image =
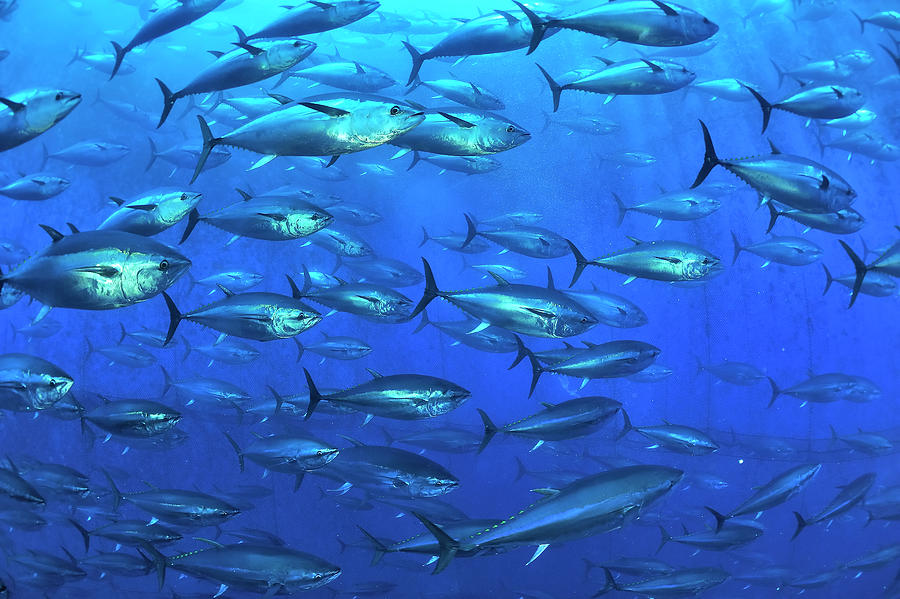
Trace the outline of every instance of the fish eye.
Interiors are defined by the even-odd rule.
[[[164,259],[159,263],[159,270],[164,272],[168,270],[169,266],[169,264],[168,260]]]
[[[55,100],[57,101],[61,101],[63,98],[63,93],[61,92],[57,92],[57,93],[55,96]]]
[[[188,198],[188,194],[186,193],[182,193],[180,198],[182,202],[183,201],[186,201]]]
[[[703,19],[703,23],[705,24],[709,24],[711,23],[708,18],[704,17]]]
[[[511,133],[515,132],[516,128],[513,125],[509,125],[506,130],[507,132]]]
[[[401,111],[400,107],[395,105],[391,107],[390,111],[390,115],[394,116],[400,113]]]
[[[293,47],[300,47],[300,45],[301,45],[299,41],[295,41],[293,44]]]

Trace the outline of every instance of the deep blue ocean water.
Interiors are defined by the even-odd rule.
[[[605,585],[602,569],[585,572],[584,562],[655,555],[661,522],[670,533],[715,525],[704,505],[728,511],[769,479],[796,464],[822,463],[822,470],[802,493],[759,517],[766,533],[745,548],[709,553],[670,542],[655,557],[677,567],[719,566],[737,577],[773,565],[789,569],[794,577],[837,570],[834,581],[804,593],[812,597],[889,597],[899,562],[860,574],[841,565],[871,550],[900,542],[896,523],[868,520],[860,506],[793,539],[794,511],[813,515],[835,496],[838,487],[869,471],[878,476],[869,496],[899,483],[896,453],[870,457],[831,440],[830,425],[843,435],[864,429],[900,443],[897,409],[900,339],[897,297],[862,296],[848,311],[849,290],[836,283],[825,296],[822,263],[836,276],[854,272],[838,238],[855,248],[883,248],[897,241],[899,164],[831,149],[820,155],[816,132],[835,140],[841,134],[779,110],[762,136],[757,103],[714,100],[689,88],[658,96],[621,96],[606,104],[602,95],[564,91],[559,114],[601,116],[621,125],[612,135],[592,136],[549,124],[552,98],[534,60],[552,73],[599,65],[594,55],[621,61],[649,49],[568,30],[547,38],[531,57],[525,51],[425,62],[422,78],[456,77],[483,85],[505,101],[504,115],[533,134],[523,146],[493,156],[503,168],[471,177],[422,164],[407,172],[411,154],[392,160],[397,148],[388,145],[341,157],[334,165],[348,176],[337,182],[321,181],[283,157],[249,172],[259,155],[233,148],[231,160],[188,185],[191,173],[159,161],[146,171],[149,136],[159,149],[201,140],[194,114],[180,118],[189,101],[180,100],[164,127],[149,130],[111,114],[96,98],[133,103],[156,118],[163,103],[154,76],[175,89],[212,60],[205,50],[229,48],[234,23],[253,31],[284,9],[260,0],[230,1],[208,16],[127,56],[136,71],[113,78],[79,63],[65,65],[76,49],[109,52],[108,40],[127,41],[141,23],[138,7],[111,0],[22,2],[0,25],[0,47],[11,52],[0,64],[0,97],[31,88],[68,88],[84,95],[80,107],[41,137],[0,154],[0,169],[11,178],[40,171],[42,142],[51,152],[90,138],[129,146],[126,158],[98,169],[50,160],[45,170],[72,180],[67,192],[43,202],[4,201],[0,237],[37,252],[51,241],[38,225],[94,229],[114,208],[107,196],[128,197],[158,186],[200,190],[202,215],[239,200],[235,188],[263,191],[284,185],[326,193],[372,208],[384,218],[374,225],[352,228],[381,255],[421,268],[420,256],[429,259],[441,290],[492,285],[456,253],[422,241],[422,234],[465,233],[464,212],[485,219],[520,210],[544,215],[539,224],[572,240],[590,258],[631,246],[627,237],[680,240],[706,248],[725,262],[725,272],[705,284],[686,287],[639,279],[624,286],[625,276],[590,265],[576,286],[623,295],[646,311],[649,323],[633,330],[599,326],[573,341],[641,340],[662,349],[658,361],[674,374],[656,383],[600,378],[579,391],[580,380],[545,373],[530,399],[528,360],[508,371],[513,354],[489,354],[458,344],[432,327],[413,335],[416,322],[381,325],[344,312],[330,315],[298,339],[311,344],[324,332],[367,340],[374,352],[359,361],[320,360],[308,351],[298,364],[292,341],[253,342],[261,358],[247,365],[212,364],[195,350],[185,356],[183,336],[193,346],[212,344],[218,333],[189,322],[181,323],[172,348],[150,349],[159,363],[130,369],[86,349],[114,346],[124,328],[166,330],[169,316],[162,298],[107,312],[54,309],[48,315],[63,327],[47,339],[12,333],[35,317],[40,306],[25,299],[1,313],[0,353],[27,352],[57,364],[76,379],[71,393],[89,408],[108,398],[161,398],[164,368],[176,379],[207,375],[236,384],[258,401],[268,400],[267,385],[286,395],[305,393],[304,366],[321,388],[345,388],[368,380],[367,367],[384,374],[423,373],[453,381],[472,392],[460,409],[427,421],[404,421],[317,412],[311,419],[236,417],[233,408],[188,406],[171,391],[161,401],[183,411],[184,440],[172,447],[146,447],[84,431],[78,420],[0,412],[0,449],[18,465],[34,460],[67,465],[87,474],[99,499],[84,500],[112,508],[102,467],[111,471],[121,491],[140,491],[149,485],[231,495],[245,485],[260,486],[241,514],[222,526],[226,532],[255,527],[281,536],[290,546],[325,558],[343,569],[336,582],[307,596],[460,597],[590,597]],[[435,577],[424,555],[389,556],[375,567],[358,526],[395,541],[425,530],[407,511],[373,501],[369,510],[354,510],[334,498],[366,497],[354,488],[346,495],[323,492],[341,484],[309,474],[296,493],[293,478],[249,464],[242,474],[223,430],[247,446],[256,435],[298,430],[344,447],[342,435],[380,446],[390,437],[453,425],[481,435],[480,407],[502,425],[552,404],[586,394],[620,400],[635,424],[679,423],[709,432],[721,448],[709,456],[685,456],[655,447],[634,432],[616,443],[620,416],[590,436],[531,449],[534,442],[500,435],[480,454],[424,452],[460,479],[460,487],[442,498],[472,517],[505,518],[536,500],[532,488],[557,486],[528,474],[519,478],[518,458],[528,471],[595,474],[608,466],[587,456],[616,456],[685,470],[685,480],[638,519],[615,531],[555,545],[526,567],[535,546],[457,560]],[[768,216],[752,189],[719,167],[708,180],[733,184],[719,211],[698,221],[674,222],[630,212],[618,227],[613,191],[629,206],[690,185],[704,157],[699,117],[707,123],[721,158],[767,154],[769,138],[781,151],[818,160],[847,178],[859,195],[853,206],[867,219],[860,234],[838,236],[815,230],[802,234],[825,250],[820,260],[805,267],[782,266],[744,252],[732,267],[731,231],[743,242],[764,240]],[[850,9],[867,14],[896,7],[885,1],[835,2],[823,20],[798,20],[790,2],[743,22],[747,1],[689,3],[720,26],[714,49],[699,56],[675,58],[704,80],[731,77],[753,82],[772,100],[798,88],[788,77],[780,88],[771,60],[789,69],[854,50],[867,50],[876,60],[843,84],[859,88],[878,118],[870,130],[900,144],[898,88],[874,85],[897,70],[882,46],[895,47],[888,33],[871,23],[861,30]],[[68,515],[91,529],[106,521],[53,498],[39,511],[49,522],[38,531],[3,530],[0,576],[16,597],[124,597],[213,596],[219,584],[169,573],[161,592],[153,573],[135,579],[89,571],[87,578],[47,588],[29,585],[30,570],[11,558],[33,549],[83,558],[83,544]],[[233,269],[265,275],[257,289],[288,294],[285,273],[302,280],[302,268],[331,272],[336,258],[316,245],[243,239],[225,247],[230,234],[201,223],[181,249],[192,260],[195,279]],[[696,369],[696,362],[747,361],[786,388],[815,374],[837,372],[868,377],[882,390],[872,403],[806,404],[784,395],[767,409],[771,389],[764,380],[750,387],[732,386]],[[319,45],[313,57],[341,56],[381,67],[400,83],[378,93],[402,99],[409,65],[402,32],[378,35],[342,29],[305,36]],[[468,263],[502,263],[526,270],[528,283],[545,285],[547,265],[563,288],[575,268],[572,256],[540,261],[491,246],[486,253],[465,257]],[[423,9],[447,19],[516,8],[506,4],[383,1],[382,10],[424,20]],[[799,588],[751,585],[732,579],[704,596],[753,598],[799,593]],[[207,291],[183,278],[169,292],[183,311],[210,301]],[[217,531],[206,527],[160,550],[167,555],[198,549]],[[276,91],[294,99],[335,90],[294,78]],[[431,321],[461,319],[458,309],[438,299],[427,310]],[[641,168],[617,163],[621,152],[650,152],[656,163]],[[429,106],[449,106],[422,87],[407,97]],[[805,227],[781,217],[774,233],[799,236]],[[531,349],[559,348],[560,340],[524,338]],[[547,12],[569,14],[592,4],[562,2]],[[253,97],[275,79],[225,93]],[[156,238],[175,246],[184,227],[181,223]],[[409,35],[419,47],[430,47],[441,35]],[[367,596],[359,592],[374,580],[392,584]],[[115,544],[95,538],[90,551],[113,551]],[[418,302],[422,284],[399,290]],[[703,475],[728,483],[718,490],[702,483]],[[360,163],[385,165],[391,174],[375,174]],[[122,515],[148,518],[126,504]]]

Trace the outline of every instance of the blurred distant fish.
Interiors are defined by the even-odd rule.
[[[148,400],[119,400],[108,401],[86,412],[82,417],[83,421],[90,422],[111,435],[132,439],[145,439],[166,434],[180,421],[182,415],[177,411],[160,403]]]
[[[45,146],[42,167],[51,159],[57,160],[71,164],[97,167],[106,166],[122,159],[130,152],[130,148],[124,145],[101,141],[83,141],[56,152],[49,153]]]
[[[234,292],[246,291],[262,282],[263,276],[259,273],[239,271],[228,271],[209,276],[196,280],[195,283],[206,287],[210,287],[209,295],[214,294],[217,290],[219,284]]]
[[[153,130],[156,126],[156,121],[154,117],[134,104],[127,102],[109,99],[101,97],[98,92],[96,103],[102,105],[119,118],[134,123],[147,130]],[[190,163],[193,165],[194,161]]]
[[[617,225],[621,225],[627,212],[632,211],[646,214],[657,217],[656,228],[665,220],[684,221],[691,221],[706,217],[721,208],[721,203],[715,198],[705,194],[701,190],[666,193],[653,200],[626,207],[617,194],[613,193],[618,212],[618,218]]]
[[[236,365],[246,364],[255,360],[261,355],[261,352],[254,347],[238,339],[228,337],[224,339],[217,339],[213,344],[209,345],[192,346],[185,340],[186,351],[182,359],[186,359],[193,349],[194,350],[210,359],[209,365],[216,361],[227,364]]]
[[[192,23],[215,9],[225,1],[223,0],[184,0],[184,1],[165,4],[152,11],[133,38],[123,47],[115,42],[111,42],[115,51],[115,62],[110,74],[110,80],[116,75],[126,54],[137,47]]]
[[[374,209],[363,204],[350,202],[342,202],[333,206],[329,207],[329,212],[334,216],[337,221],[356,226],[367,226],[375,224],[383,220],[383,216]]]
[[[178,145],[162,151],[158,151],[153,140],[148,138],[150,146],[150,159],[144,170],[149,170],[158,158],[170,163],[177,168],[184,168],[191,169],[195,168],[202,153],[202,148],[196,145],[184,144]],[[202,170],[209,170],[225,164],[231,157],[231,153],[227,150],[222,148],[213,148],[208,155]]]
[[[765,240],[745,246],[738,241],[736,235],[732,232],[734,251],[732,265],[736,262],[740,254],[745,251],[758,255],[766,260],[760,267],[764,268],[772,262],[792,266],[805,266],[817,261],[823,252],[822,248],[816,244],[801,237],[772,236]]]
[[[583,291],[568,289],[563,292],[573,298],[591,311],[601,324],[619,328],[631,328],[643,326],[649,321],[645,312],[633,302],[621,296],[601,291],[594,284],[592,291]]]
[[[771,407],[777,398],[782,395],[789,395],[801,400],[804,406],[807,402],[822,403],[829,403],[842,400],[858,403],[864,403],[874,401],[881,397],[882,393],[881,389],[871,380],[862,376],[839,373],[827,373],[813,376],[807,380],[787,388],[781,389],[770,376],[769,380],[773,392],[768,406]]]
[[[301,291],[292,285],[293,295],[298,298],[306,298],[326,306],[334,310],[354,314],[375,322],[397,323],[407,321],[413,301],[403,294],[386,286],[372,283],[350,283],[339,281],[339,285],[314,289],[306,267],[304,265],[304,286]]]
[[[837,119],[850,116],[863,106],[865,98],[859,90],[845,86],[829,85],[830,86],[805,87],[792,95],[776,103],[772,103],[767,100],[755,89],[748,87],[747,91],[757,100],[761,107],[763,115],[762,133],[766,132],[773,109],[779,109],[811,119]]]
[[[483,352],[498,353],[508,353],[516,350],[516,345],[514,334],[500,327],[492,326],[478,330],[481,323],[473,319],[458,321],[435,322],[428,319],[427,313],[423,311],[421,321],[412,333],[417,333],[430,324],[446,335],[455,340],[452,345],[462,344]]]
[[[348,269],[365,281],[391,287],[406,287],[419,284],[423,279],[422,274],[411,266],[401,261],[389,258],[367,257],[363,258],[341,259],[340,264]]]
[[[815,213],[782,207],[777,207],[775,202],[768,202],[767,204],[770,214],[769,226],[766,232],[770,233],[779,216],[784,216],[805,226],[804,234],[810,229],[816,229],[839,235],[845,235],[859,231],[866,223],[865,218],[851,206],[832,213]]]
[[[342,360],[354,360],[362,358],[372,353],[372,347],[362,340],[345,336],[330,336],[322,331],[323,338],[321,341],[303,344],[295,337],[298,348],[298,362],[306,351],[320,355],[323,359],[328,358]]]
[[[372,256],[376,253],[368,242],[357,234],[345,229],[339,229],[333,225],[311,234],[308,242],[340,257],[356,258]]]
[[[838,55],[831,59],[812,61],[800,67],[790,70],[785,70],[771,59],[779,79],[779,86],[783,83],[784,77],[789,76],[802,81],[812,81],[824,83],[833,83],[846,80],[852,77],[860,71],[865,70],[875,62],[875,58],[868,52],[864,50],[855,50]]]
[[[16,200],[31,201],[42,201],[63,193],[70,185],[70,181],[62,177],[46,173],[36,173],[31,175],[26,175],[17,180],[0,187],[0,194]]]
[[[900,11],[894,10],[887,10],[874,13],[868,17],[864,18],[859,15],[855,11],[851,11],[860,23],[861,33],[865,31],[865,25],[868,23],[874,25],[883,29],[887,29],[895,31],[900,31]]]
[[[592,135],[607,135],[619,131],[621,127],[618,123],[602,117],[592,115],[562,114],[556,114],[552,116],[544,112],[544,117],[545,121],[544,130],[552,124],[568,129],[570,134],[577,132]]]
[[[470,215],[465,215],[468,227],[468,232],[463,247],[472,241],[476,236],[480,236],[505,248],[504,252],[509,251],[534,258],[552,259],[564,256],[571,252],[565,238],[554,232],[544,228],[529,226],[521,226],[502,229],[484,230],[478,231],[476,223]]]
[[[3,106],[0,110],[0,152],[20,145],[47,131],[68,115],[81,101],[81,95],[76,92],[58,89],[31,89],[0,97],[0,102]]]
[[[693,83],[688,89],[696,91],[710,96],[713,101],[721,98],[725,100],[737,102],[748,101],[753,98],[749,90],[756,90],[757,86],[735,78],[724,78]]]

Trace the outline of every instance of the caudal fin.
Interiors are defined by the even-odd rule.
[[[774,68],[777,74],[779,87],[783,84],[783,81],[785,77],[785,72],[782,67],[779,66],[775,61],[770,59],[770,61]]]
[[[200,126],[203,142],[201,153],[190,183],[194,183],[202,170],[212,149],[221,141],[213,136],[208,125],[202,115],[196,115]]]
[[[770,401],[767,407],[771,407],[782,392],[775,381],[772,377],[767,377],[770,384],[771,390],[771,396]]]
[[[822,295],[824,296],[829,290],[834,280],[834,279],[829,270],[825,264],[822,264],[826,278],[826,283]]]
[[[410,54],[412,59],[412,65],[410,75],[407,84],[407,86],[411,85],[418,79],[420,70],[423,64],[425,59],[424,55],[408,42],[407,41],[403,41],[404,46]]]
[[[306,413],[303,419],[308,420],[311,416],[316,407],[323,398],[323,397],[317,388],[308,370],[304,367],[304,372],[306,379],[309,392],[309,401]]]
[[[853,287],[851,298],[848,309],[853,306],[857,298],[868,269],[865,264],[849,245],[842,240],[838,240],[852,261],[856,272],[856,276]]]
[[[623,408],[621,411],[623,418],[623,428],[621,432],[616,436],[616,441],[626,436],[630,431],[634,429],[633,425],[627,412]]]
[[[517,353],[516,357],[513,362],[507,369],[510,370],[517,366],[522,360],[528,356],[529,350],[525,346],[523,342],[520,337],[516,334],[514,334],[517,346]]]
[[[113,79],[117,73],[122,63],[125,56],[130,49],[131,48],[124,48],[114,41],[110,42],[114,48],[115,56],[115,62],[109,78],[109,81]]]
[[[389,550],[383,543],[361,526],[357,526],[359,529],[372,544],[374,552],[370,565],[371,566],[377,565]],[[343,551],[343,545],[342,547],[342,553]]]
[[[427,316],[427,312],[422,311],[422,317],[420,322],[415,329],[412,334],[415,334],[427,327],[430,322]]]
[[[529,8],[516,0],[513,1],[527,17],[532,27],[532,33],[527,54],[528,55],[535,51],[545,35],[548,24]]]
[[[157,148],[153,139],[148,136],[148,140],[150,152],[150,157],[148,162],[145,168],[145,172],[148,171],[152,167],[159,155]]]
[[[659,525],[659,529],[661,534],[661,540],[656,551],[657,555],[662,549],[672,538],[672,537],[665,529],[662,525]]]
[[[468,214],[464,214],[465,219],[467,224],[467,235],[463,243],[461,244],[460,249],[467,247],[476,236],[477,234],[477,230],[475,222],[473,218]]]
[[[408,171],[415,167],[421,160],[421,156],[418,150],[414,150],[412,154],[412,159],[410,164],[406,170]]]
[[[547,81],[549,87],[553,98],[553,111],[556,112],[559,107],[561,92],[563,89],[549,74],[539,63],[535,63]]]
[[[433,299],[442,295],[436,284],[432,270],[427,260],[423,257],[422,259],[425,277],[425,289],[422,298],[409,317],[410,320],[422,312]]]
[[[241,449],[237,443],[227,432],[223,432],[224,436],[225,436],[236,453],[239,459],[240,471],[244,472],[245,467],[244,456]]]
[[[766,202],[766,205],[769,211],[770,217],[768,227],[765,233],[770,233],[774,227],[777,220],[779,216],[783,215],[784,213],[778,211],[778,209],[774,206],[774,202],[770,201]]]
[[[492,421],[485,411],[479,408],[477,410],[482,420],[484,431],[482,440],[477,453],[481,453],[487,446],[499,430],[497,427]]]
[[[716,532],[719,532],[724,524],[731,517],[722,514],[710,507],[706,505],[706,509],[713,515],[716,520]]]
[[[162,294],[166,303],[169,312],[170,320],[166,337],[163,346],[168,345],[174,335],[175,332],[183,317],[171,297],[163,290]]]
[[[704,122],[700,120],[701,125],[704,137],[705,149],[704,161],[698,174],[694,182],[691,186],[691,190],[703,183],[715,166],[719,165],[720,161],[717,156],[715,150],[708,128]]]
[[[178,98],[166,85],[165,83],[158,78],[156,79],[164,98],[164,105],[157,128],[161,127],[168,117]]]
[[[865,25],[866,21],[859,14],[854,11],[849,11],[854,15],[859,22],[860,24],[861,29],[861,33],[864,33]]]
[[[185,242],[188,238],[198,223],[200,219],[200,215],[197,209],[193,208],[189,214],[185,229],[179,242],[179,245]]]
[[[621,200],[617,193],[612,193],[614,199],[616,203],[617,211],[617,227],[621,226],[624,219],[628,210],[628,209]]]
[[[790,539],[793,540],[801,533],[804,528],[810,524],[810,523],[803,518],[801,514],[795,511],[794,514],[797,521],[797,525],[795,531]]]
[[[764,98],[761,94],[751,87],[741,83],[741,86],[751,93],[760,105],[763,115],[762,134],[766,131],[769,123],[773,107],[773,105]]]
[[[740,254],[744,248],[740,244],[735,234],[732,230],[731,235],[733,243],[733,258],[732,265],[734,265]]]
[[[598,591],[593,597],[597,597],[603,595],[612,590],[621,590],[621,588],[616,582],[611,572],[608,568],[604,567],[603,568],[605,575],[605,586]]]
[[[448,566],[459,549],[459,543],[448,535],[439,527],[417,512],[412,512],[436,539],[439,545],[439,558],[432,574],[437,574],[444,570]]]
[[[577,282],[584,270],[589,264],[593,264],[593,262],[586,259],[584,255],[579,250],[572,241],[565,239],[576,261],[576,267],[571,281],[569,287],[570,289]]]

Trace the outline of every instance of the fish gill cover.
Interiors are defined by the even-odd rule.
[[[896,597],[900,562],[899,361],[900,12],[888,0],[654,0],[489,2],[186,0],[0,0],[0,597],[193,597],[584,598],[599,595],[765,598],[788,592],[814,597]]]

